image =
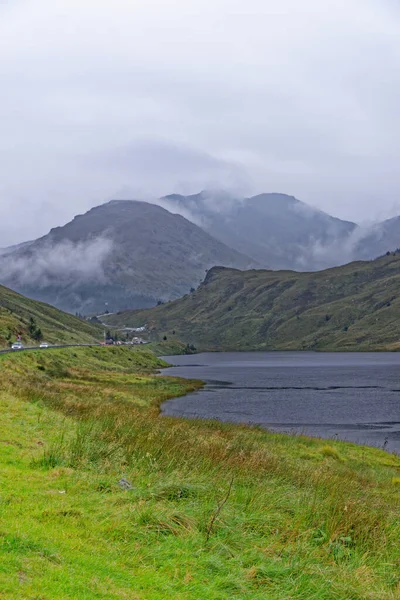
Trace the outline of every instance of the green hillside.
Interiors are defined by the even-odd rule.
[[[27,345],[37,345],[38,341],[32,338],[29,332],[30,319],[33,318],[37,328],[41,330],[43,339],[52,344],[89,343],[100,340],[103,328],[89,323],[69,314],[63,312],[49,305],[29,299],[5,287],[0,285],[0,348],[5,348],[9,346],[10,342],[15,341],[17,334],[21,334],[23,343]]]
[[[299,350],[400,350],[400,256],[391,255],[369,262],[356,262],[341,267],[313,273],[255,270],[245,272],[217,267],[210,270],[204,282],[194,293],[150,310],[123,312],[109,318],[109,324],[121,326],[138,326],[147,323],[152,341],[177,338],[202,350],[271,350],[276,349]]]

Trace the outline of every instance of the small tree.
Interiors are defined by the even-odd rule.
[[[34,333],[32,337],[37,341],[41,341],[43,339],[43,335],[41,329],[39,328],[37,328]]]
[[[41,329],[37,327],[36,320],[32,317],[30,317],[28,328],[29,336],[33,339],[37,341],[41,341],[43,339],[43,335]]]
[[[35,319],[31,316],[29,322],[28,329],[30,337],[34,338],[37,328]]]

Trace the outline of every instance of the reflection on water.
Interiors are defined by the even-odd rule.
[[[188,396],[168,401],[162,407],[163,414],[189,417],[210,418],[233,422],[257,424],[270,429],[293,433],[301,433],[326,438],[337,438],[380,447],[400,454],[400,353],[323,353],[277,352],[273,353],[206,353],[198,355],[163,357],[175,367],[163,371],[164,374],[205,380],[207,384],[205,388]]]

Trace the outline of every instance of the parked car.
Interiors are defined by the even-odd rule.
[[[41,342],[39,348],[48,348],[49,346],[50,345],[46,342]]]
[[[20,342],[16,342],[12,344],[11,349],[14,350],[22,350],[24,347],[22,343]]]

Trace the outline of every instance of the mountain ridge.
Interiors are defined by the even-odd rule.
[[[175,203],[177,209],[192,211],[194,220],[200,220],[202,227],[216,238],[246,254],[252,256],[263,268],[307,270],[317,270],[335,265],[337,261],[346,262],[347,255],[340,259],[332,258],[342,253],[342,246],[356,230],[358,226],[354,223],[334,217],[301,201],[294,196],[280,193],[262,193],[248,198],[238,198],[225,193],[204,191],[197,194],[186,196],[174,194],[160,199],[170,203],[170,211]]]
[[[202,192],[187,196],[171,194],[153,202],[115,199],[77,215],[65,225],[52,228],[48,234],[36,240],[0,251],[0,282],[34,299],[48,302],[63,310],[88,314],[132,308],[149,308],[161,301],[176,299],[199,285],[208,269],[218,265],[240,269],[269,268],[277,270],[318,271],[357,259],[370,260],[400,246],[400,216],[375,225],[366,231],[351,221],[344,221],[306,204],[294,196],[278,193],[265,193],[247,198],[238,198],[227,192]]]
[[[163,208],[153,204],[137,201],[114,200],[94,208],[82,215],[78,215],[66,225],[54,228],[46,235],[28,245],[0,258],[0,280],[13,289],[33,298],[46,301],[62,309],[86,314],[130,307],[155,305],[157,301],[179,297],[202,280],[207,269],[217,264],[246,268],[256,264],[254,260],[226,246],[180,215],[174,215]]]
[[[210,270],[201,286],[193,293],[173,302],[148,310],[122,312],[106,320],[111,326],[141,326],[147,324],[151,340],[170,339],[176,337],[200,350],[218,351],[259,350],[400,350],[400,255],[390,255],[371,261],[360,261],[314,273],[300,273],[293,271],[278,271],[256,270],[242,271],[217,267]]]

